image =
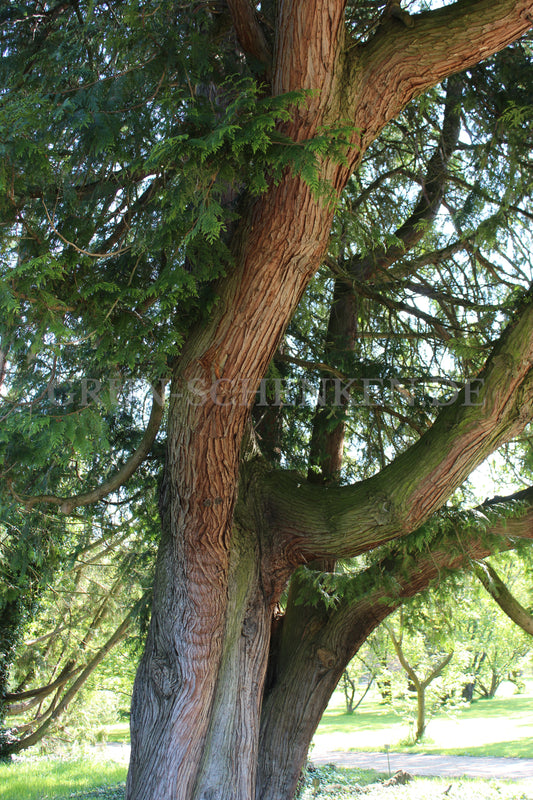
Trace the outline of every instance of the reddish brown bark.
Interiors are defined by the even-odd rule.
[[[295,513],[288,515],[293,527],[282,524],[283,540],[263,505],[247,528],[246,544],[240,549],[232,529],[242,442],[252,396],[308,283],[325,253],[333,212],[332,203],[314,195],[301,178],[288,174],[253,205],[235,237],[235,268],[222,285],[208,325],[189,336],[174,376],[169,410],[167,467],[161,502],[163,531],[155,581],[153,613],[146,649],[136,681],[132,714],[132,758],[127,791],[128,800],[250,800],[258,735],[255,726],[265,669],[268,615],[293,565],[319,550],[353,552],[409,530],[440,505],[475,462],[520,424],[511,422],[517,389],[522,389],[529,414],[530,397],[524,353],[506,391],[494,378],[494,397],[489,400],[484,426],[472,416],[467,457],[461,454],[468,437],[456,435],[445,449],[442,464],[426,458],[418,481],[409,485],[394,474],[392,505],[381,487],[368,503],[374,485],[336,496],[333,516],[324,506],[307,532],[295,527]],[[417,17],[411,30],[390,19],[367,45],[355,48],[345,35],[343,0],[286,1],[279,3],[272,80],[273,94],[310,89],[307,104],[298,108],[283,132],[301,143],[325,126],[354,125],[346,165],[333,158],[323,160],[318,175],[339,195],[368,146],[387,122],[412,98],[447,75],[504,46],[529,28],[530,2],[460,2],[450,8]],[[235,692],[236,665],[243,667],[244,706],[241,710]],[[216,743],[246,743],[237,749],[242,763],[237,764],[230,749]],[[445,419],[434,437],[439,447],[450,420]],[[247,570],[245,552],[256,553],[255,569]],[[251,51],[258,44],[257,30],[249,30]],[[357,531],[343,546],[339,532]],[[412,506],[396,500],[405,490]],[[207,390],[201,403],[193,387]],[[240,42],[248,41],[246,31],[239,30]],[[530,337],[529,316],[522,332]],[[243,403],[243,385],[249,396]]]
[[[254,6],[250,0],[228,0],[228,6],[231,12],[233,22],[239,41],[245,52],[249,54],[269,67],[272,56],[263,31],[259,22]]]
[[[442,577],[445,570],[467,568],[473,559],[480,559],[506,547],[512,548],[517,538],[533,539],[533,511],[531,507],[522,517],[497,522],[480,538],[462,536],[460,529],[455,537],[441,537],[422,556],[418,550],[409,564],[405,552],[397,560],[393,555],[354,579],[354,591],[347,590],[338,605],[328,608],[320,604],[294,603],[294,597],[301,597],[300,586],[292,586],[277,649],[271,652],[270,681],[266,687],[262,713],[256,800],[288,800],[292,798],[315,730],[344,669],[375,628],[402,604],[405,598],[414,596]]]

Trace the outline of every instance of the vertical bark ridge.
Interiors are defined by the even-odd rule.
[[[223,686],[243,662],[259,695],[264,633],[260,618],[248,629],[249,653],[230,623],[232,581],[231,542],[232,516],[236,498],[240,447],[253,392],[271,360],[285,328],[325,250],[333,214],[332,204],[315,196],[300,177],[288,174],[256,202],[239,230],[234,271],[226,277],[208,324],[190,335],[173,382],[169,412],[165,502],[163,506],[163,534],[155,581],[153,615],[145,653],[136,680],[132,713],[132,758],[127,791],[127,800],[187,800],[220,796],[207,777],[211,755],[225,727],[221,719]],[[307,101],[298,108],[283,131],[301,143],[325,126],[343,124],[348,118],[354,124],[353,149],[344,165],[331,158],[320,164],[320,175],[339,194],[364,152],[358,145],[364,132],[366,147],[381,128],[413,95],[438,81],[457,66],[443,53],[448,39],[440,26],[434,43],[437,54],[430,64],[420,59],[428,40],[406,41],[391,55],[388,42],[366,50],[364,61],[354,61],[345,53],[344,0],[279,0],[272,85],[275,95],[293,90],[309,90]],[[223,791],[237,800],[248,800],[253,774],[247,782],[242,772],[240,779]],[[457,69],[465,65],[468,47],[458,43]],[[200,404],[190,384],[199,381],[207,393]],[[244,611],[244,599],[238,613],[245,628],[255,614]],[[392,62],[398,69],[399,80],[385,74]],[[489,46],[493,46],[502,26],[496,25],[494,37],[489,29]],[[242,404],[242,382],[246,381],[250,394]],[[225,631],[233,635],[233,643],[224,648]],[[249,690],[247,708],[254,698]],[[250,729],[251,742],[257,734]]]

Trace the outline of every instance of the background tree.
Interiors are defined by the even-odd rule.
[[[341,683],[346,705],[346,714],[352,715],[366,697],[371,688],[378,673],[377,665],[371,663],[360,655],[359,655],[347,665],[342,675]]]
[[[407,686],[403,687],[400,698],[404,699],[411,694],[415,694],[416,708],[412,729],[414,742],[418,742],[423,738],[430,718],[453,694],[464,664],[453,663],[455,670],[451,671],[452,661],[456,655],[456,645],[449,620],[442,616],[442,607],[432,610],[423,624],[419,618],[413,623],[409,618],[409,609],[401,608],[397,620],[384,623],[385,628],[392,642],[400,667],[407,679]],[[395,692],[393,688],[393,699],[397,701],[398,681],[395,681]],[[408,628],[410,635],[405,635]]]

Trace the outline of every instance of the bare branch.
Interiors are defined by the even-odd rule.
[[[428,164],[420,196],[411,214],[396,231],[394,235],[397,242],[387,247],[380,245],[364,256],[356,256],[346,265],[341,265],[348,270],[350,280],[365,281],[383,272],[420,241],[437,215],[448,179],[447,168],[450,159],[457,145],[460,131],[460,103],[462,92],[462,82],[454,77],[449,79],[442,129],[437,146]]]

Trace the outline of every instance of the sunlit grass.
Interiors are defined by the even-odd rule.
[[[55,800],[78,792],[87,791],[96,787],[115,787],[126,778],[127,767],[112,762],[94,761],[87,759],[71,761],[43,758],[8,763],[0,763],[0,800]]]
[[[444,713],[430,721],[426,741],[415,747],[404,744],[409,732],[407,721],[376,700],[366,702],[352,716],[344,714],[343,696],[339,693],[334,695],[315,736],[311,757],[325,751],[338,750],[383,751],[388,744],[393,751],[455,755],[533,757],[533,690],[528,693],[475,702],[453,717]],[[49,758],[25,758],[10,764],[0,764],[0,800],[122,800],[127,768],[124,763],[116,763],[107,756],[98,758],[99,747],[93,750],[95,757],[67,761]],[[372,782],[372,775],[366,776],[356,771],[341,771],[334,776],[322,771],[319,794],[308,794],[320,798],[352,798],[348,784]],[[490,793],[487,782],[462,783],[459,795],[459,785],[454,781],[453,797],[469,798],[523,798],[525,794],[514,794],[506,787],[491,785]],[[394,789],[394,797],[416,800],[429,797],[441,786],[427,779],[417,779],[416,785]],[[102,739],[108,742],[129,743],[129,728],[126,723],[104,727]],[[330,780],[332,784],[343,784],[343,789],[331,793],[326,788]],[[127,759],[127,751],[118,747],[117,752]]]
[[[105,726],[105,733],[106,731],[105,740],[108,742],[112,742],[129,743],[130,739],[129,723],[117,723],[115,724]]]
[[[345,714],[342,694],[335,693],[315,735],[313,754],[328,750],[342,750],[383,751],[388,744],[396,752],[426,752],[435,754],[489,756],[533,758],[533,693],[477,701],[455,714],[441,713],[430,721],[424,741],[416,746],[408,745],[409,729],[408,721],[395,714],[391,709],[376,701],[366,702],[352,715]]]

